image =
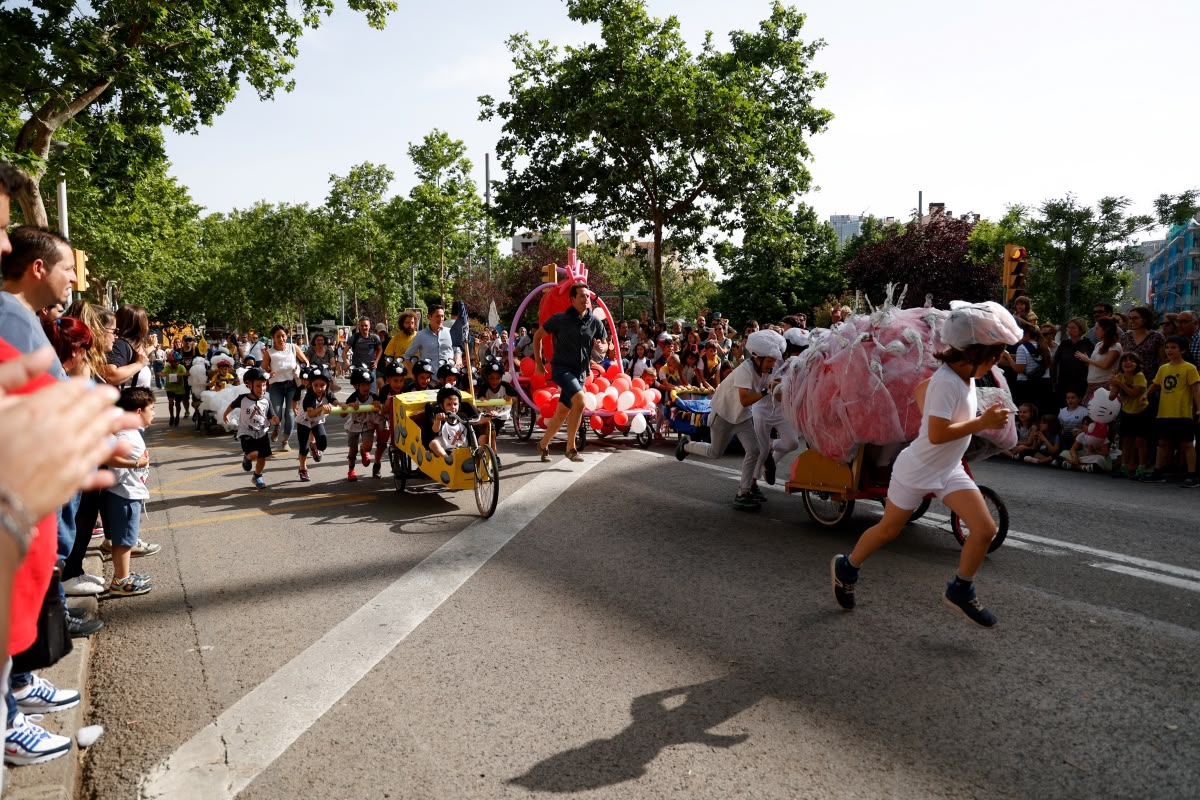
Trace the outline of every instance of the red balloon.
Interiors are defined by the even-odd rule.
[[[545,429],[547,428],[547,423],[545,417],[538,417],[537,424],[540,428]]]
[[[603,393],[611,385],[609,380],[603,377],[597,377],[593,382],[596,387],[595,392],[599,394]]]
[[[646,382],[640,377],[634,377],[631,382],[631,387],[634,389],[644,390],[648,388]]]
[[[615,426],[623,428],[629,424],[629,416],[624,412],[618,411],[612,416],[612,420]]]
[[[647,394],[648,394],[651,402],[655,404],[659,403],[661,400],[661,391],[652,388],[647,390]]]
[[[602,407],[608,411],[617,411],[617,397],[610,395],[605,395],[602,400]]]
[[[540,406],[539,406],[542,416],[548,419],[554,416],[557,404],[555,400],[551,400]]]
[[[551,393],[545,389],[540,389],[533,392],[532,397],[534,404],[535,405],[540,408],[547,404],[552,398]]]
[[[520,361],[520,371],[523,376],[528,377],[533,376],[535,372],[536,366],[533,359],[527,356]]]
[[[600,417],[593,415],[591,415],[589,424],[592,429],[597,432],[601,432],[605,421]]]
[[[603,424],[602,432],[606,434],[610,434],[614,431],[615,427],[612,416],[604,419]]]
[[[534,373],[529,377],[530,385],[535,389],[540,389],[546,386],[548,382],[547,375],[544,373],[540,374]]]
[[[608,368],[605,375],[609,380],[615,379],[619,375],[621,374],[621,365],[617,363],[612,363]]]
[[[613,379],[611,385],[617,387],[619,392],[629,391],[632,387],[631,382],[627,376],[622,375]]]
[[[635,387],[630,390],[634,398],[634,408],[644,408],[646,404],[646,393],[641,389]]]

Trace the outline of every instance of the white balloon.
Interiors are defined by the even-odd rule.
[[[611,396],[615,398],[619,396],[620,392],[617,388],[610,385],[602,394],[606,396]]]
[[[626,411],[633,407],[635,403],[634,395],[630,391],[620,392],[617,399],[618,410],[622,411]]]
[[[629,427],[631,432],[635,434],[639,434],[645,431],[647,427],[647,423],[644,415],[640,414],[636,414],[631,417]]]
[[[595,307],[593,310],[593,317],[603,322],[607,319],[607,315],[605,311],[602,307]]]
[[[583,400],[585,409],[589,411],[595,411],[598,404],[598,400],[595,393],[585,391],[583,394]]]

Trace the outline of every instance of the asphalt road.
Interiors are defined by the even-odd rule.
[[[163,553],[135,564],[156,580],[152,594],[101,603],[108,628],[96,638],[91,683],[93,717],[109,730],[86,758],[83,797],[96,798],[501,798],[560,795],[594,798],[1194,798],[1200,775],[1200,551],[1195,522],[1200,493],[1014,464],[979,464],[977,478],[1001,492],[1012,515],[1010,540],[988,559],[978,579],[980,596],[1001,619],[996,629],[980,630],[945,609],[939,595],[957,565],[958,546],[936,509],[863,568],[857,610],[842,613],[831,597],[827,564],[834,553],[848,550],[880,506],[861,503],[847,531],[824,530],[807,520],[799,498],[776,491],[758,515],[731,510],[738,458],[679,463],[665,444],[643,452],[625,440],[589,446],[584,464],[538,462],[534,447],[502,436],[501,506],[492,521],[480,523],[471,494],[423,491],[399,497],[388,480],[347,483],[341,435],[306,485],[296,479],[294,453],[271,460],[266,491],[250,489],[232,439],[155,426],[149,438],[158,466],[143,538],[163,544]]]

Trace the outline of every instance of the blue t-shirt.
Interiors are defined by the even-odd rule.
[[[0,291],[0,336],[24,355],[50,345],[39,318],[14,295],[8,292]],[[59,360],[55,358],[49,370],[50,374],[60,380],[67,380],[67,376]]]

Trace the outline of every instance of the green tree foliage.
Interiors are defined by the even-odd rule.
[[[968,259],[968,240],[974,223],[950,217],[940,217],[923,224],[913,222],[906,225],[902,234],[862,248],[844,267],[850,288],[862,291],[868,300],[877,304],[886,298],[888,284],[895,284],[898,293],[906,287],[904,305],[908,307],[923,305],[929,295],[935,307],[946,308],[951,300],[975,302],[997,298],[999,290],[999,267],[993,264],[976,265]]]
[[[750,319],[776,322],[786,315],[798,312],[809,313],[829,296],[837,294],[845,288],[845,278],[837,263],[837,236],[831,227],[818,221],[815,212],[806,205],[795,209],[780,207],[762,210],[749,220],[740,247],[726,242],[717,246],[717,258],[725,274],[713,306],[739,325]]]
[[[388,307],[400,297],[401,277],[390,237],[385,231],[386,210],[389,205],[386,194],[395,174],[385,166],[365,162],[353,167],[346,176],[330,175],[330,190],[323,208],[325,235],[321,254],[331,285],[344,288],[354,307],[353,316],[360,315],[360,299],[377,298],[376,312],[387,316]]]
[[[1013,205],[1008,207],[1003,217],[996,221],[982,219],[974,225],[968,237],[967,250],[967,259],[972,265],[996,267],[999,271],[1002,267],[1005,245],[1012,244],[1029,246],[1026,241],[1029,212],[1025,206]]]
[[[1184,192],[1179,195],[1161,194],[1154,202],[1155,212],[1158,224],[1164,226],[1187,224],[1195,219],[1200,210],[1200,190],[1193,189]]]
[[[152,136],[164,125],[182,132],[212,123],[245,81],[265,100],[281,89],[289,91],[298,38],[305,29],[316,28],[333,9],[334,0],[243,0],[239,2],[136,2],[129,0],[93,0],[88,3],[71,3],[60,0],[35,0],[0,5],[0,109],[6,118],[22,120],[14,135],[0,143],[0,160],[11,161],[27,171],[38,185],[46,169],[52,139],[67,123],[77,119],[82,136],[98,151],[120,149],[126,161],[144,154],[161,155],[161,143]],[[373,27],[382,28],[388,13],[397,9],[394,0],[346,0],[350,8],[363,12]],[[33,191],[18,198],[26,220],[44,225],[47,219],[40,193]]]
[[[1127,214],[1131,201],[1123,197],[1104,197],[1094,207],[1082,206],[1073,194],[1045,201],[1028,223],[1026,239],[1033,262],[1029,280],[1029,293],[1039,314],[1063,324],[1073,316],[1085,316],[1092,303],[1113,301],[1131,284],[1129,269],[1140,259],[1132,237],[1149,229],[1155,221],[1151,216]]]
[[[544,228],[571,212],[611,230],[623,231],[637,224],[640,235],[653,237],[653,289],[656,309],[665,309],[663,256],[667,239],[679,255],[697,247],[707,227],[719,227],[730,233],[742,226],[749,210],[794,197],[809,186],[807,137],[824,130],[832,114],[813,105],[813,96],[826,79],[809,66],[821,44],[800,39],[805,16],[778,3],[756,32],[733,31],[730,51],[719,51],[708,36],[699,54],[689,51],[675,18],[651,18],[642,0],[567,0],[568,16],[576,22],[599,25],[602,41],[560,49],[522,34],[509,39],[515,70],[509,81],[510,99],[499,102],[481,96],[482,120],[498,116],[505,121],[496,153],[508,177],[497,194],[497,217],[513,228]]]

